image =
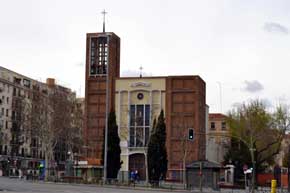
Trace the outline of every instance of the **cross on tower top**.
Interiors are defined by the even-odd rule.
[[[139,68],[140,72],[140,78],[142,78],[142,71],[143,69],[142,64]]]
[[[103,33],[105,33],[105,17],[108,12],[105,11],[105,9],[100,13],[103,14]]]

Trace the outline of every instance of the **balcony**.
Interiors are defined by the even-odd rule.
[[[14,77],[14,83],[17,84],[21,84],[21,78]]]

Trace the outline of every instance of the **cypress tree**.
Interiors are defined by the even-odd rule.
[[[148,172],[150,183],[154,185],[158,185],[161,178],[161,180],[165,179],[167,170],[167,165],[168,159],[167,161],[166,140],[166,128],[163,109],[162,109],[158,118],[157,124],[153,124],[152,132],[150,138],[148,146],[147,162],[148,164]]]
[[[120,156],[121,152],[120,143],[120,139],[118,133],[118,127],[116,121],[116,116],[114,111],[111,111],[108,118],[108,140],[107,159],[107,178],[112,179],[117,178],[118,173],[120,168],[121,168],[121,163]]]

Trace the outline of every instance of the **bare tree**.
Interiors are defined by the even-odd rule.
[[[36,148],[36,155],[34,150],[32,157],[33,156],[37,156],[38,154],[39,149],[43,149],[44,153],[45,163],[45,169],[49,168],[49,161],[52,160],[53,156],[54,137],[55,133],[52,129],[52,116],[53,110],[50,105],[49,96],[47,92],[41,92],[40,88],[35,86],[34,89],[32,98],[31,121],[31,137],[33,142],[32,144],[33,148]],[[48,178],[47,172],[44,179],[47,180]]]

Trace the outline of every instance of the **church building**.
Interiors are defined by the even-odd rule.
[[[164,109],[166,125],[166,145],[168,157],[168,166],[167,179],[180,180],[184,161],[187,164],[197,160],[205,160],[205,156],[206,104],[206,85],[203,79],[197,75],[148,77],[120,77],[120,38],[115,34],[111,32],[103,32],[101,33],[88,33],[86,41],[86,57],[85,120],[84,131],[85,153],[87,158],[99,160],[103,160],[104,136],[106,117],[106,112],[113,110],[116,112],[117,121],[121,150],[121,159],[123,163],[120,170],[120,174],[127,176],[132,171],[138,170],[142,181],[146,179],[146,160],[147,146],[153,122]],[[94,163],[101,166],[103,162],[99,161]]]

